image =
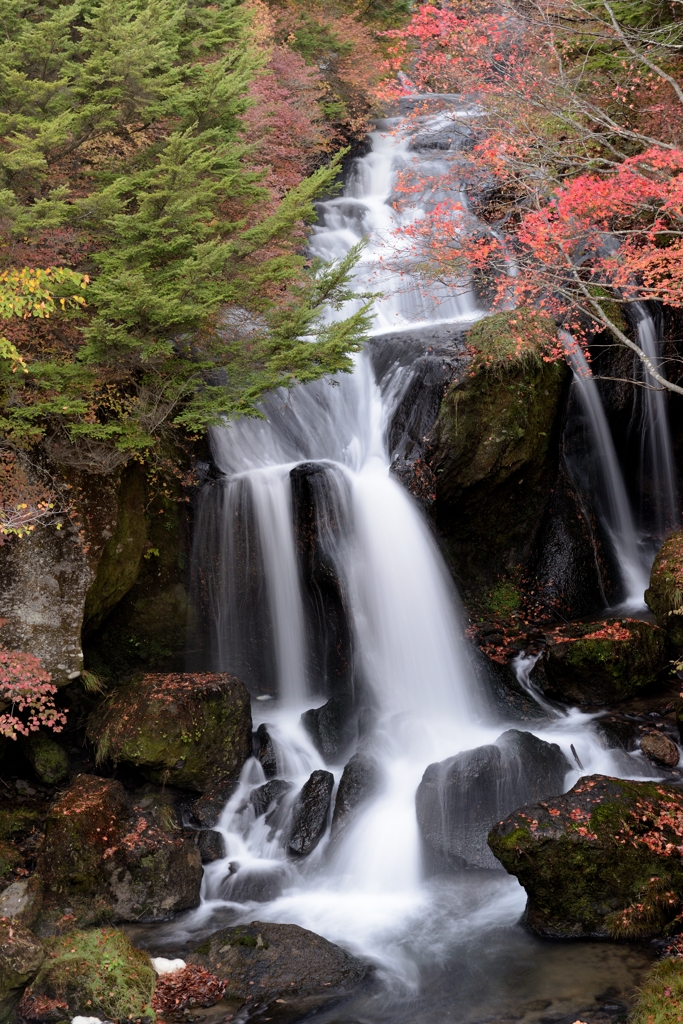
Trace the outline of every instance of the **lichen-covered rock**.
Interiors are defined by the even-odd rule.
[[[36,976],[24,994],[19,1007],[21,1019],[37,1024],[46,1024],[79,1016],[94,1017],[111,1021],[155,1019],[150,1005],[156,982],[156,975],[147,954],[135,948],[121,931],[97,929],[89,931],[76,931],[46,940],[44,958]]]
[[[150,674],[133,679],[93,712],[88,725],[87,736],[97,747],[98,757],[127,762],[136,766],[150,781],[202,792],[208,792],[236,782],[246,760],[252,754],[250,695],[241,681],[226,673],[175,673],[171,674]]]
[[[645,600],[655,616],[658,624],[666,629],[671,642],[677,646],[683,646],[683,531],[678,531],[667,537],[654,560],[651,572],[649,589],[645,593]]]
[[[627,939],[665,934],[683,909],[683,793],[679,789],[652,782],[632,782],[596,775],[582,778],[568,794],[518,810],[494,827],[488,838],[490,848],[509,873],[516,876],[527,892],[526,923],[537,934],[557,938],[607,937]]]
[[[288,849],[290,853],[301,856],[309,854],[319,843],[325,833],[334,785],[334,775],[321,769],[313,772],[302,788],[292,812],[290,832],[288,842]]]
[[[336,795],[330,836],[335,839],[349,827],[361,807],[376,794],[381,785],[382,775],[378,762],[368,754],[358,752],[349,760],[342,774]]]
[[[550,797],[562,792],[569,765],[559,746],[542,740],[528,732],[508,730],[493,743],[463,752],[442,762],[428,765],[416,794],[416,809],[420,833],[434,867],[463,866],[494,868],[499,867],[486,844],[490,827],[505,814],[525,803]]]
[[[679,751],[675,743],[666,736],[661,733],[653,732],[649,732],[642,737],[640,746],[643,753],[651,760],[658,765],[669,768],[674,768],[678,764],[680,757]]]
[[[53,739],[42,732],[34,732],[22,741],[22,750],[27,759],[31,764],[39,780],[47,785],[54,785],[65,780],[69,773],[69,760],[65,750]]]
[[[15,923],[0,918],[0,1024],[8,1024],[15,1019],[14,1012],[25,986],[36,974],[40,968],[45,956],[42,944],[32,933]]]
[[[654,682],[667,665],[666,636],[660,627],[645,621],[630,619],[612,619],[586,624],[572,624],[558,628],[546,636],[548,644],[532,675],[548,696],[565,702],[595,704],[626,699]]]
[[[328,997],[358,984],[373,970],[371,965],[314,933],[295,925],[254,922],[248,925],[216,932],[187,958],[189,963],[196,963],[228,982],[226,998],[264,1004],[275,999],[318,995]]]
[[[191,837],[179,830],[167,832],[152,823],[139,807],[134,806],[120,782],[82,775],[53,806],[47,819],[45,836],[38,863],[38,870],[44,884],[44,904],[40,920],[42,928],[48,929],[68,908],[76,924],[82,926],[112,921],[159,920],[198,904],[202,872],[199,852]]]

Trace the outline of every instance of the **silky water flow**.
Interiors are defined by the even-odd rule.
[[[496,740],[507,727],[530,729],[530,724],[497,721],[464,639],[458,599],[433,537],[414,501],[391,474],[387,436],[392,414],[410,381],[411,367],[397,364],[378,379],[369,352],[357,356],[354,372],[274,395],[264,404],[264,420],[243,420],[212,432],[211,443],[217,471],[201,492],[195,526],[194,567],[198,628],[195,657],[199,666],[238,674],[253,692],[254,727],[264,721],[275,743],[278,777],[292,785],[277,810],[257,814],[249,796],[266,781],[261,763],[251,758],[216,827],[223,835],[227,855],[205,868],[201,906],[172,926],[177,941],[235,923],[254,920],[298,923],[377,963],[380,991],[360,997],[330,1021],[403,1021],[468,1020],[491,1014],[537,1019],[550,1006],[572,1012],[579,990],[597,995],[607,976],[627,982],[640,962],[634,952],[578,943],[561,956],[556,946],[531,938],[518,923],[526,898],[517,881],[501,870],[470,870],[429,878],[423,866],[414,795],[427,764]],[[479,315],[472,292],[441,296],[429,306],[409,273],[398,282],[381,258],[399,221],[420,216],[420,208],[399,213],[390,205],[397,172],[418,162],[421,173],[437,177],[456,156],[473,112],[454,105],[452,110],[414,120],[409,131],[385,121],[370,135],[371,151],[355,161],[343,196],[322,203],[311,249],[326,258],[339,257],[364,234],[370,239],[356,278],[359,291],[370,285],[388,295],[377,304],[376,334],[470,320]],[[300,722],[302,712],[324,703],[341,679],[369,709],[359,742],[380,764],[382,784],[337,841],[326,836],[307,858],[294,859],[286,853],[288,815],[299,790],[315,769],[332,770],[337,785],[350,751],[336,764],[326,764]],[[316,483],[318,499],[303,528],[313,530],[326,572],[334,577],[348,634],[348,666],[331,668],[312,652],[293,504],[302,476]],[[559,744],[572,765],[572,743],[584,768],[567,770],[566,789],[582,774],[596,772],[638,778],[652,773],[640,756],[602,749],[590,715],[548,707],[548,717],[532,724],[537,736]]]

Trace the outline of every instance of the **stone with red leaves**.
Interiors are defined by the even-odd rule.
[[[683,791],[657,782],[636,782],[595,775],[581,778],[571,791],[557,798],[521,808],[493,828],[488,839],[491,850],[508,872],[515,875],[526,890],[528,899],[524,920],[530,929],[543,936],[557,938],[603,938],[634,939],[670,934],[683,926]]]
[[[152,782],[207,793],[235,784],[245,762],[252,752],[252,729],[250,695],[241,681],[226,673],[166,673],[135,677],[92,713],[88,726],[88,737],[97,747],[99,757],[133,764]]]
[[[161,976],[157,982],[152,1003],[153,1009],[158,1012],[169,1012],[195,1006],[209,1007],[215,1005],[223,997],[228,981],[222,981],[215,975],[196,964],[189,964],[184,968]]]
[[[44,894],[41,927],[51,929],[65,915],[70,918],[69,924],[81,926],[114,921],[162,920],[198,904],[202,872],[200,855],[192,838],[181,830],[165,832],[142,809],[135,806],[119,781],[81,775],[53,806],[47,819],[45,836],[38,863]]]
[[[0,1024],[6,1024],[14,1019],[14,1011],[25,986],[37,973],[44,959],[45,954],[41,943],[30,931],[4,918],[0,918]]]

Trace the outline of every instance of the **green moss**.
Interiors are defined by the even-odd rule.
[[[521,596],[518,590],[508,581],[500,580],[489,594],[489,598],[487,604],[487,610],[489,614],[502,617],[508,616],[519,608],[521,604]]]
[[[528,362],[532,364],[538,364],[545,349],[552,347],[556,341],[557,329],[555,323],[550,318],[523,307],[515,310],[501,312],[483,318],[475,323],[468,333],[467,341],[476,351],[473,365],[499,368],[508,363]]]
[[[40,812],[31,808],[19,806],[15,808],[0,808],[0,840],[11,840],[25,835],[41,823],[42,818]]]
[[[96,929],[88,931],[75,931],[45,941],[46,958],[25,997],[28,1004],[41,998],[56,999],[67,1005],[69,1015],[98,1016],[103,1020],[122,1021],[144,1017],[154,1019],[155,1015],[150,1005],[156,982],[156,976],[147,954],[133,947],[128,939],[121,931]]]
[[[645,600],[654,614],[659,625],[666,629],[672,642],[677,646],[683,646],[683,532],[676,532],[667,537],[656,557],[651,571],[650,586],[645,593]]]
[[[41,732],[31,733],[22,743],[23,752],[31,764],[38,778],[47,785],[54,785],[66,779],[69,773],[69,762],[66,752],[54,739]]]
[[[17,848],[9,843],[5,842],[0,842],[0,878],[7,878],[12,872],[16,868],[23,864],[23,859],[21,854]]]
[[[683,1015],[683,959],[664,959],[656,964],[648,974],[642,987],[636,1005],[629,1018],[630,1024],[679,1024]]]

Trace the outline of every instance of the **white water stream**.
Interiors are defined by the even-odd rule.
[[[437,882],[425,878],[415,812],[415,792],[427,764],[495,740],[509,725],[493,719],[482,683],[476,679],[463,635],[457,597],[431,533],[411,497],[391,475],[386,429],[411,372],[398,366],[378,384],[368,354],[357,358],[355,373],[273,396],[265,406],[265,420],[241,421],[212,433],[213,458],[225,477],[207,489],[197,517],[195,557],[208,594],[203,609],[211,668],[240,674],[258,696],[254,706],[255,725],[266,721],[277,748],[278,776],[294,784],[275,819],[256,816],[248,796],[266,780],[260,763],[251,759],[217,826],[226,841],[226,857],[206,867],[201,907],[175,927],[192,935],[227,920],[267,920],[297,923],[374,959],[388,976],[409,988],[418,986],[421,965],[441,961],[466,942],[513,928],[525,904],[524,893],[514,878],[497,871],[465,872]],[[353,679],[373,713],[368,744],[381,767],[383,785],[332,850],[326,837],[308,858],[293,860],[286,855],[287,809],[313,770],[327,768],[339,780],[344,762],[327,766],[299,722],[302,711],[325,702],[324,682],[312,671],[292,509],[292,468],[313,462],[322,470],[329,489],[325,516],[318,507],[316,528],[340,586],[350,630]],[[356,161],[344,196],[322,204],[312,249],[327,258],[341,255],[366,232],[370,238],[358,276],[359,290],[370,281],[390,293],[378,306],[376,331],[415,328],[417,322],[458,323],[478,315],[473,295],[443,297],[438,309],[425,307],[420,288],[404,278],[398,291],[391,274],[382,270],[382,247],[399,216],[390,204],[397,171],[416,159],[423,173],[440,174],[455,152],[416,152],[414,136],[390,134],[388,125],[371,134],[372,151]],[[533,732],[560,745],[572,765],[574,745],[586,772],[637,777],[649,773],[641,757],[603,749],[590,716],[575,711],[535,723]],[[614,527],[625,545],[629,593],[642,592],[635,540],[622,540],[631,528],[619,519],[625,507],[620,493],[613,495]],[[567,772],[566,787],[575,784],[579,769]],[[595,433],[606,435],[596,407]],[[419,217],[419,208],[400,215]]]

